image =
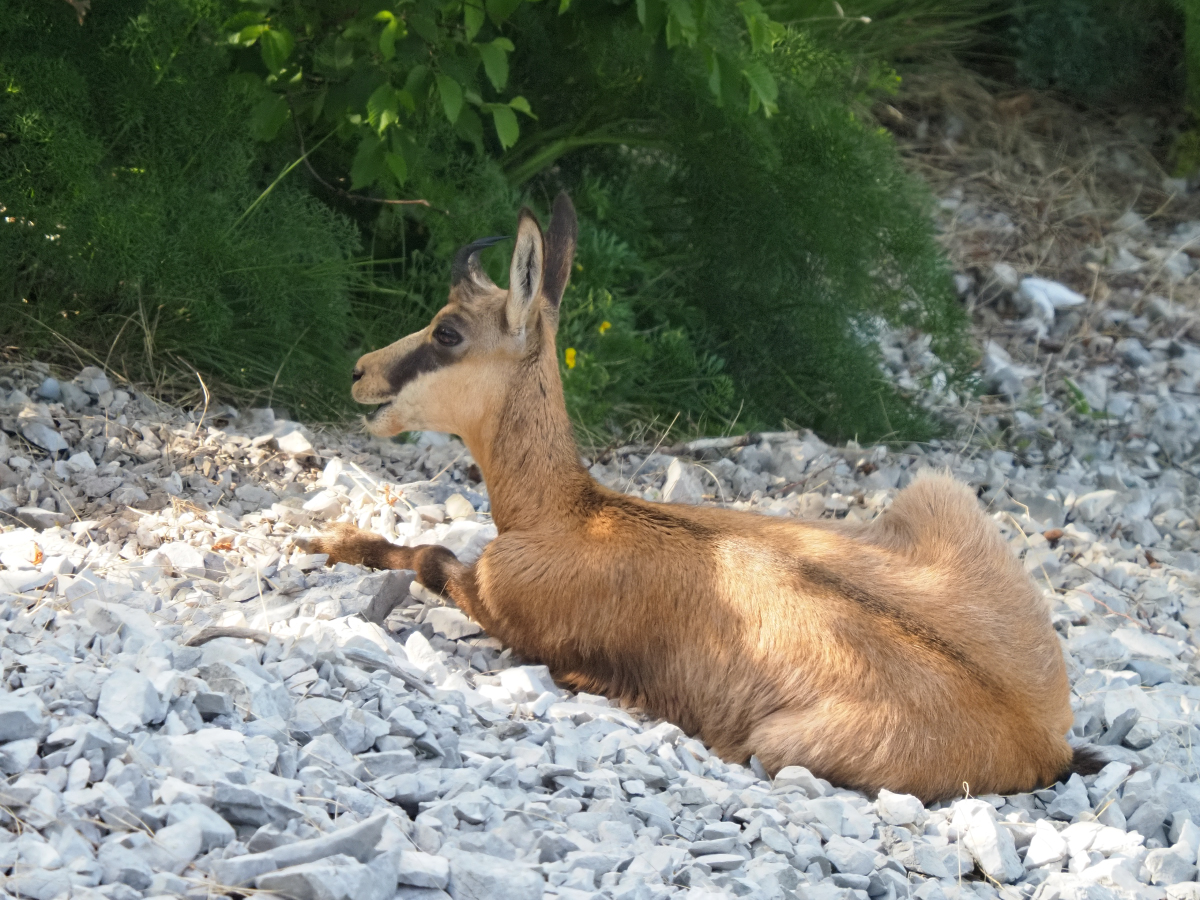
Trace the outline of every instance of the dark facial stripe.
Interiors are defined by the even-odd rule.
[[[439,369],[452,361],[448,355],[443,353],[432,343],[425,343],[400,359],[389,369],[386,376],[391,394],[396,395],[409,383],[421,375]]]

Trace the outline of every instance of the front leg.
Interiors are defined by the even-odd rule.
[[[381,536],[360,529],[348,522],[332,525],[323,535],[312,538],[297,538],[295,544],[306,552],[328,554],[328,566],[341,562],[378,569],[406,569],[416,572],[416,581],[432,592],[449,596],[462,611],[472,618],[477,607],[477,588],[473,568],[460,562],[451,551],[439,545],[425,545],[417,547],[403,547],[392,543]]]

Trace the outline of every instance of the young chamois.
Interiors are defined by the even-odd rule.
[[[456,257],[448,303],[424,329],[360,359],[353,373],[355,400],[382,405],[366,418],[370,433],[386,437],[410,429],[459,434],[484,473],[498,536],[471,567],[440,546],[404,548],[345,524],[305,544],[335,561],[415,570],[422,585],[441,593],[522,657],[547,664],[557,681],[574,688],[628,701],[696,733],[726,760],[745,762],[755,753],[768,772],[799,764],[838,785],[913,793],[927,802],[961,793],[966,783],[975,794],[1025,791],[1094,765],[1086,754],[1074,754],[1065,736],[1073,721],[1064,662],[1046,605],[968,489],[947,476],[926,474],[898,493],[890,509],[870,523],[790,520],[722,509],[650,503],[595,484],[580,461],[564,402],[555,341],[560,304],[573,262],[577,225],[572,203],[560,194],[545,236],[532,212],[521,210],[507,291],[494,285],[479,267],[478,252],[497,238],[464,247]]]

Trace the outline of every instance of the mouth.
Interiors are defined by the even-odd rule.
[[[396,422],[387,422],[382,418],[394,403],[391,399],[378,405],[363,417],[363,421],[365,428],[369,433],[379,437],[391,437],[405,429],[396,428]]]

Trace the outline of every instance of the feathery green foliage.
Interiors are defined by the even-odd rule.
[[[785,25],[801,28],[823,46],[832,47],[861,59],[887,64],[901,59],[908,61],[928,58],[969,45],[979,29],[996,19],[1000,14],[988,0],[818,0],[768,0],[763,7],[773,19]]]
[[[106,356],[133,377],[153,379],[159,367],[175,356],[239,388],[273,389],[276,400],[312,405],[308,415],[329,415],[347,388],[345,337],[349,334],[348,296],[355,272],[348,262],[359,241],[352,225],[287,178],[263,198],[262,194],[290,160],[265,153],[245,129],[248,107],[227,77],[227,60],[212,29],[213,6],[203,0],[101,3],[81,28],[65,5],[4,3],[0,7],[0,133],[0,202],[8,208],[0,225],[0,309],[6,340],[31,351],[56,346],[55,332]]]
[[[891,139],[852,112],[892,84],[889,70],[875,74],[842,55],[824,50],[802,32],[792,31],[765,61],[780,88],[780,113],[767,121],[736,105],[715,106],[691,87],[701,74],[679,65],[641,66],[644,50],[618,22],[606,34],[556,23],[537,40],[571,48],[564,61],[514,73],[526,95],[538,98],[545,115],[528,137],[533,149],[577,142],[587,149],[559,158],[558,178],[571,178],[574,165],[585,165],[632,186],[634,213],[613,225],[618,235],[655,235],[655,241],[628,239],[669,275],[654,291],[633,297],[633,313],[642,328],[685,329],[704,358],[723,360],[742,427],[770,427],[786,420],[811,425],[832,436],[869,438],[927,436],[934,426],[881,376],[873,334],[882,322],[930,329],[959,379],[968,374],[962,315],[934,239],[923,188],[900,170]],[[583,122],[586,129],[564,134],[556,122]],[[595,139],[628,134],[634,147]],[[552,86],[566,81],[573,90],[555,94]],[[641,114],[635,119],[621,117],[631,107]]]
[[[693,106],[689,131],[677,137],[678,159],[667,185],[686,201],[683,215],[675,216],[674,246],[691,256],[686,293],[716,340],[747,400],[747,412],[755,422],[802,421],[833,437],[871,439],[931,434],[933,424],[900,397],[881,373],[875,334],[881,324],[917,327],[936,336],[940,353],[963,376],[967,362],[961,335],[965,319],[954,297],[949,273],[936,249],[924,190],[897,167],[891,137],[850,115],[856,86],[847,78],[845,64],[796,31],[772,58],[785,112],[768,124]]]
[[[882,321],[931,329],[961,376],[962,318],[951,294],[919,188],[902,173],[890,142],[854,111],[893,82],[888,66],[832,51],[799,31],[788,33],[748,0],[619,0],[609,4],[487,3],[484,23],[461,0],[365,5],[338,19],[335,0],[265,3],[236,0],[103,0],[80,27],[67,5],[0,2],[0,200],[12,222],[0,224],[0,307],[5,339],[35,352],[64,336],[137,378],[153,378],[166,359],[182,361],[234,388],[286,403],[303,415],[324,417],[349,408],[348,376],[354,357],[424,325],[444,300],[454,248],[481,235],[507,233],[522,201],[545,210],[560,187],[574,195],[581,215],[579,260],[565,304],[559,341],[567,400],[577,420],[596,440],[679,419],[689,432],[794,423],[815,425],[831,436],[921,437],[931,425],[881,377],[872,332]],[[514,145],[491,105],[526,97],[531,110]],[[467,109],[492,115],[495,134],[462,126]],[[504,78],[478,42],[506,41]],[[449,111],[443,75],[454,78],[464,96],[463,107]],[[485,259],[500,284],[507,268],[502,245]],[[395,81],[425,64],[428,85]],[[386,83],[397,105],[370,103]],[[428,206],[389,204],[401,190]],[[417,26],[428,5],[436,28]]]

